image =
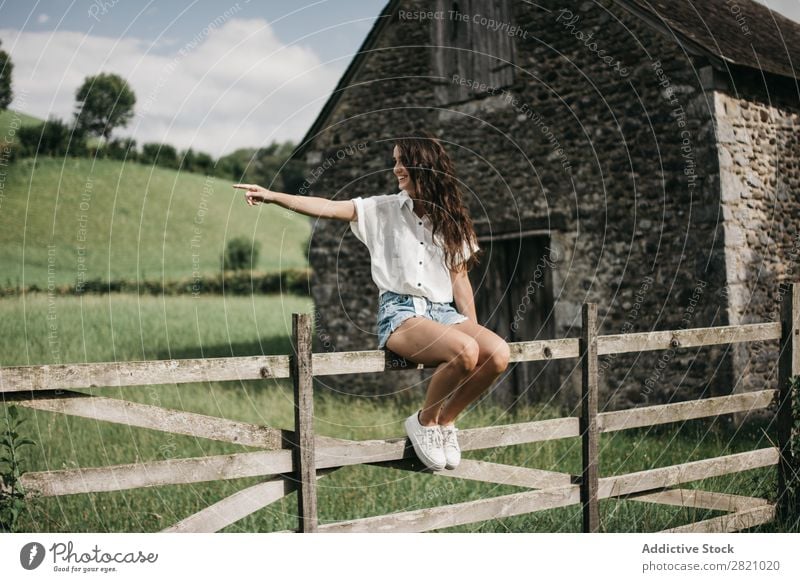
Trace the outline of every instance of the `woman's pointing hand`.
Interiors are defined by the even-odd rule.
[[[245,198],[248,205],[253,206],[259,203],[266,202],[271,202],[269,195],[270,191],[260,186],[252,184],[234,184],[233,187],[239,189],[245,190]]]

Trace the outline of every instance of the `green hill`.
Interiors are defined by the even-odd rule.
[[[18,112],[11,110],[0,111],[0,142],[5,143],[7,139],[12,142],[16,142],[15,134],[18,127],[42,124],[43,120]]]
[[[191,277],[197,272],[207,274],[219,271],[219,259],[227,240],[238,235],[260,242],[261,250],[257,270],[270,270],[306,267],[305,248],[310,232],[309,219],[274,206],[247,206],[241,192],[231,188],[231,182],[164,168],[111,160],[39,158],[34,166],[34,159],[23,159],[3,168],[6,182],[0,184],[0,285],[24,285],[73,284],[83,279],[141,279]]]

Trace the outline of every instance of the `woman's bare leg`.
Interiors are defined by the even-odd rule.
[[[507,367],[509,355],[508,344],[493,332],[470,321],[448,326],[420,317],[414,317],[403,322],[392,334],[386,344],[391,351],[409,360],[431,366],[437,366],[429,384],[424,405],[420,414],[420,423],[426,426],[437,424],[451,424],[462,410],[481,395]]]
[[[479,344],[479,359],[475,370],[452,394],[440,411],[438,419],[439,424],[444,425],[453,424],[460,413],[490,387],[493,383],[507,368],[510,354],[509,346],[505,341],[490,330],[471,321],[466,321],[454,326],[474,339]]]
[[[420,413],[420,423],[424,426],[431,426],[437,424],[440,409],[448,395],[466,379],[477,365],[479,354],[479,345],[473,338],[452,326],[445,325],[422,317],[415,317],[405,320],[390,336],[385,347],[398,355],[415,362],[430,366],[436,366],[427,390],[425,402]]]

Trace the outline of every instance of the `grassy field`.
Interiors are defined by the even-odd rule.
[[[0,350],[2,365],[283,353],[290,353],[288,337],[292,312],[311,311],[310,300],[288,297],[247,297],[165,298],[121,296],[55,298],[54,305],[44,296],[0,300]],[[255,450],[240,446],[23,409],[24,433],[38,444],[28,450],[25,469],[31,471],[89,467]],[[19,525],[22,531],[57,532],[156,532],[260,480],[254,478],[207,483],[33,500]],[[319,481],[319,509],[321,523],[427,507],[523,491],[517,487],[486,484],[367,466],[345,467]],[[754,425],[737,432],[722,423],[709,420],[607,434],[600,437],[601,477],[771,446],[761,427]],[[92,389],[85,392],[289,429],[293,420],[292,390],[288,382],[261,381]],[[414,405],[389,398],[369,398],[329,392],[322,381],[315,393],[315,428],[319,434],[354,439],[402,436],[402,421]],[[681,509],[631,501],[602,501],[601,518],[605,531],[655,531],[720,514],[710,511]],[[464,453],[464,457],[555,471],[580,472],[580,440],[563,440]],[[573,507],[443,530],[465,532],[580,532],[581,510]],[[775,469],[762,469],[686,485],[720,492],[770,497],[775,487]],[[227,532],[265,532],[295,528],[296,498],[294,494],[226,528]],[[496,425],[561,416],[557,410],[529,407],[510,413],[483,402],[461,417],[460,428]],[[57,352],[48,340],[48,323],[56,322]],[[760,528],[766,532],[779,526]]]
[[[151,279],[192,277],[194,273],[213,273],[219,270],[219,260],[227,239],[242,235],[260,244],[261,252],[256,269],[269,271],[295,267],[306,268],[306,245],[311,230],[308,218],[274,206],[249,207],[244,203],[242,194],[232,189],[230,182],[163,168],[111,160],[38,158],[20,160],[2,169],[7,173],[0,194],[0,285],[39,285],[76,283],[80,279]]]
[[[290,350],[291,316],[292,312],[312,312],[312,300],[291,295],[246,297],[213,295],[192,297],[161,297],[120,294],[53,297],[51,301],[46,294],[32,294],[0,300],[0,366],[109,361],[230,356],[285,353]]]

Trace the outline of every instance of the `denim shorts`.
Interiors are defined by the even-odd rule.
[[[451,303],[433,302],[423,297],[385,291],[379,298],[377,325],[378,337],[378,349],[383,349],[391,333],[406,319],[416,316],[422,316],[446,325],[457,324],[469,319],[457,311]]]

